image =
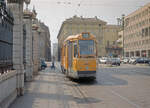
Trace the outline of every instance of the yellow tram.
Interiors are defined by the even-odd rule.
[[[61,52],[61,66],[62,72],[66,74],[66,76],[77,79],[82,78],[90,78],[94,79],[96,78],[97,62],[97,44],[95,36],[89,33],[81,33],[81,34],[70,36],[64,41]]]

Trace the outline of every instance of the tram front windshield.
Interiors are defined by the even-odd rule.
[[[79,40],[79,48],[81,57],[83,55],[95,55],[95,52],[94,49],[95,51],[94,47],[95,49],[94,44],[94,40]]]

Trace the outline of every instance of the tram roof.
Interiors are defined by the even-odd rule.
[[[68,40],[74,40],[79,39],[82,35],[84,33],[80,33],[82,34],[72,35],[66,38],[64,42],[66,42]],[[87,33],[91,36],[89,37],[95,38],[95,36],[90,33]]]
[[[82,34],[78,34],[76,35],[72,35],[66,38],[65,41],[73,39],[75,39],[80,38],[78,37]]]

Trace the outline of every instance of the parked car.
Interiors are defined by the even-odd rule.
[[[135,64],[137,59],[139,58],[137,57],[131,57],[129,60],[129,64]]]
[[[149,64],[150,63],[150,59],[146,58],[139,58],[137,59],[136,60],[136,65],[137,63],[142,64]]]
[[[45,69],[47,66],[47,65],[44,60],[41,60],[41,69]]]
[[[122,63],[126,64],[129,63],[129,58],[123,58]]]
[[[99,63],[106,64],[108,62],[108,58],[106,57],[101,57],[103,58],[99,58]]]
[[[109,62],[108,63],[112,65],[116,65],[120,66],[121,63],[120,58],[109,58]]]

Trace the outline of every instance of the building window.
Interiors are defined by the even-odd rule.
[[[150,35],[150,26],[149,28],[149,37]]]
[[[148,56],[150,59],[150,50],[148,50]]]
[[[126,57],[129,57],[129,52],[126,52]]]
[[[145,36],[148,36],[148,28],[145,28]]]
[[[146,9],[145,14],[148,15],[148,9]]]
[[[134,57],[134,52],[130,52],[130,57]]]
[[[144,50],[141,52],[142,56],[142,57],[146,57],[146,50]]]
[[[109,46],[109,41],[107,41],[107,46]]]
[[[64,48],[64,56],[66,56],[66,45]]]
[[[144,31],[146,30],[142,29],[142,36],[144,36]]]
[[[139,57],[140,55],[140,51],[136,51],[136,57]]]

